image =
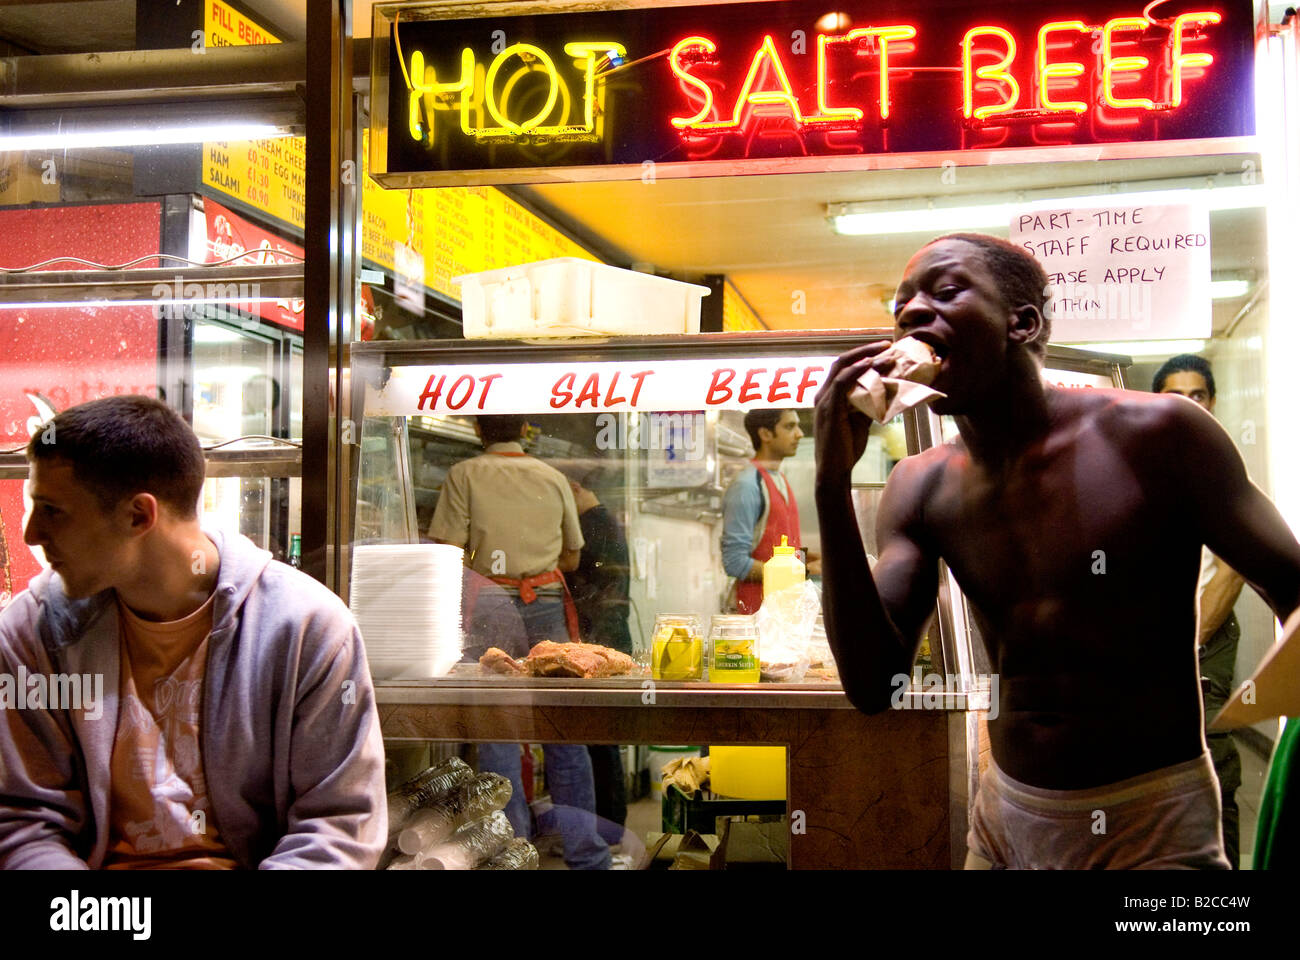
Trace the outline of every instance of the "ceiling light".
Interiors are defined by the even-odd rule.
[[[1250,283],[1245,280],[1212,280],[1210,284],[1210,294],[1212,299],[1236,299],[1247,295],[1250,289]]]
[[[909,200],[833,203],[826,206],[833,230],[842,235],[876,235],[941,232],[979,228],[1009,229],[1013,216],[1023,211],[1124,205],[1199,203],[1211,211],[1264,207],[1269,199],[1263,185],[1205,186],[1206,177],[1161,182],[1138,184],[1146,188],[1140,191],[1087,195],[1068,195],[1069,188],[1046,191],[1028,191],[1014,197],[1004,193],[950,198],[929,197]]]
[[[166,305],[219,304],[235,304],[241,307],[248,304],[277,302],[286,298],[273,296],[238,296],[199,297],[178,299],[173,297],[152,299],[54,301],[0,302],[0,309],[10,310],[17,309],[71,309],[133,307],[138,306],[161,307]]]
[[[1136,359],[1169,356],[1186,353],[1197,354],[1205,349],[1206,340],[1186,339],[1184,340],[1167,340],[1069,344],[1077,349],[1101,353],[1124,355]]]
[[[39,150],[68,150],[111,147],[168,145],[192,143],[257,140],[288,136],[291,132],[280,125],[265,123],[229,122],[159,126],[137,125],[125,127],[94,129],[77,129],[0,133],[0,152]]]

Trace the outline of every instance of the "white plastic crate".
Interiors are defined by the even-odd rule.
[[[455,277],[462,290],[463,326],[465,338],[529,338],[551,336],[680,334],[699,332],[702,297],[711,293],[708,287],[658,277],[576,258],[556,258]]]

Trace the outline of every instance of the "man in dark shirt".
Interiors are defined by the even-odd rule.
[[[581,638],[585,642],[608,646],[628,654],[632,654],[632,643],[628,625],[630,576],[628,548],[622,527],[587,484],[594,484],[593,475],[599,468],[590,468],[578,460],[561,468],[570,482],[579,516],[579,522],[585,544],[581,552],[578,568],[568,576],[571,593],[577,608]]]
[[[599,467],[582,460],[558,465],[569,480],[578,512],[584,543],[577,569],[568,575],[570,590],[577,610],[580,636],[583,641],[608,646],[628,654],[633,652],[628,622],[630,574],[628,548],[622,527],[587,484],[596,485]],[[626,782],[620,746],[589,745],[595,783],[598,825],[603,837],[612,845],[620,843],[627,814]]]

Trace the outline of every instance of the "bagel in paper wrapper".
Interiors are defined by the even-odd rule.
[[[883,374],[874,366],[861,377],[849,396],[850,403],[873,420],[883,423],[920,404],[946,395],[929,387],[938,371],[940,363],[930,345],[910,337],[904,337],[876,357],[876,364],[886,369]]]

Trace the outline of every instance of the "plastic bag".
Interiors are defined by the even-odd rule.
[[[503,850],[490,859],[478,865],[475,870],[535,870],[539,868],[539,854],[535,847],[527,840],[517,838],[510,841]]]
[[[448,839],[434,844],[416,856],[420,869],[445,870],[469,870],[500,853],[514,837],[513,830],[503,811],[497,810],[487,817],[469,823],[454,832]]]
[[[759,632],[760,676],[763,681],[801,683],[810,665],[809,641],[821,609],[820,593],[816,585],[809,581],[804,581],[764,597],[762,605],[754,617]]]
[[[447,794],[473,779],[474,773],[470,766],[458,758],[454,757],[428,768],[393,791],[387,796],[390,845],[394,843],[401,831],[416,811],[442,798]]]
[[[502,810],[511,798],[512,788],[508,778],[494,773],[484,773],[414,814],[399,834],[398,845],[403,854],[414,855],[436,843],[449,837],[461,826],[484,817],[496,810]]]

